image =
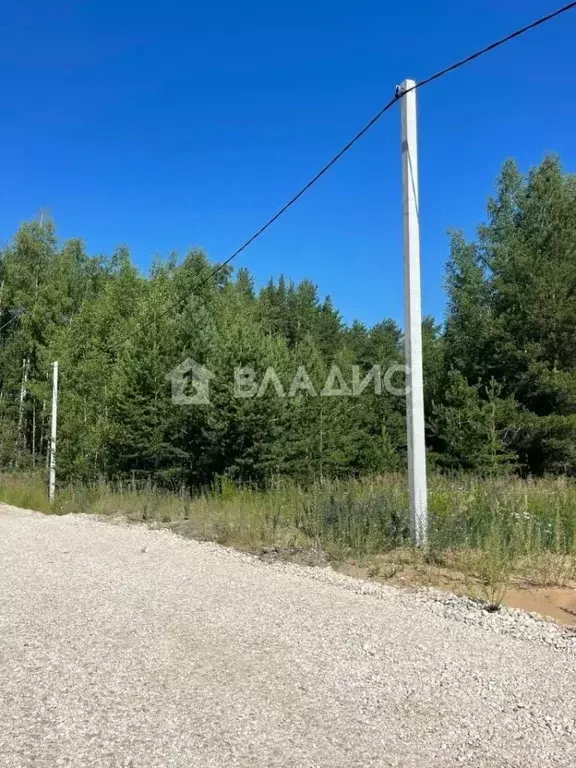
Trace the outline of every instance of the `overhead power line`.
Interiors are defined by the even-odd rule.
[[[416,90],[425,86],[464,66],[511,41],[575,8],[576,4],[575,0],[497,40],[483,48],[425,78],[406,91],[402,91],[397,88],[395,94],[355,135],[341,150],[259,229],[251,236],[225,260],[219,264],[182,297],[175,302],[151,321],[139,327],[113,345],[112,349],[122,345],[138,333],[152,326],[159,319],[179,308],[185,301],[229,264],[258,238],[289,209],[337,163],[381,118],[406,92]]]
[[[415,86],[408,90],[414,90],[423,87],[460,68],[505,44],[542,25],[575,8],[576,8],[576,2],[572,2],[532,22],[483,48],[470,55],[422,80],[417,82]]]
[[[22,315],[22,311],[16,310],[11,318],[5,323],[0,328],[0,332],[2,331],[18,318]]]

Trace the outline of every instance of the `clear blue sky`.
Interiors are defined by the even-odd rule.
[[[407,77],[418,79],[562,4],[561,0],[416,0],[405,4],[368,0],[293,0],[290,4],[259,0],[199,2],[192,0],[60,0],[52,5],[36,0],[21,4],[3,2],[0,23],[0,144],[1,160],[0,240],[7,240],[21,221],[33,217],[41,206],[50,208],[62,238],[82,236],[90,253],[108,252],[124,242],[144,270],[154,255],[201,245],[213,260],[223,260],[352,136],[393,93],[395,85]],[[442,278],[449,227],[462,227],[469,236],[484,214],[485,201],[503,159],[513,155],[525,170],[550,150],[561,154],[566,171],[576,170],[576,11],[571,12],[418,93],[424,312],[443,317]],[[357,317],[370,324],[385,316],[402,319],[401,206],[398,108],[394,109],[291,211],[238,259],[262,284],[270,275],[314,279],[323,294],[329,293],[347,321]]]

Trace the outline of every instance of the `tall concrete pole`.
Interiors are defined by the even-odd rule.
[[[416,96],[414,80],[405,80],[400,87],[401,100],[403,209],[404,253],[405,357],[407,369],[407,395],[406,399],[409,493],[412,539],[417,546],[426,546],[428,538],[428,523],[423,378],[420,253],[418,177]]]
[[[52,408],[51,417],[50,461],[49,462],[49,497],[50,503],[53,503],[55,497],[56,475],[56,448],[57,426],[58,389],[58,363],[56,360],[53,364]]]

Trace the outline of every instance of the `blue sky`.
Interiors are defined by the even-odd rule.
[[[91,255],[126,244],[143,270],[154,255],[201,245],[213,260],[223,260],[320,168],[392,96],[395,85],[407,77],[419,79],[562,4],[561,0],[418,0],[405,4],[368,0],[295,0],[288,4],[259,0],[229,1],[60,0],[52,5],[34,0],[25,4],[3,3],[0,24],[0,144],[1,160],[0,240],[7,241],[20,222],[49,206],[61,237],[83,237]],[[513,155],[524,171],[551,150],[560,154],[567,172],[576,170],[576,80],[576,10],[418,92],[423,293],[424,311],[442,319],[444,302],[442,287],[448,227],[460,227],[472,236],[502,161]],[[387,316],[402,320],[402,268],[399,110],[395,107],[305,198],[238,259],[262,285],[270,276],[309,277],[331,296],[347,321],[357,317],[369,324]]]

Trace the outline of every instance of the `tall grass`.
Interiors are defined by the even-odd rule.
[[[60,489],[54,506],[49,504],[42,479],[34,476],[0,475],[0,499],[14,505],[60,514],[81,512],[102,515],[123,516],[131,520],[170,527],[178,533],[256,551],[263,547],[298,547],[319,549],[335,560],[367,560],[396,549],[410,547],[405,477],[394,475],[319,483],[304,489],[290,482],[273,482],[267,490],[239,487],[225,480],[192,497],[188,492],[168,493],[149,485],[140,486],[103,483],[87,486],[69,485]],[[513,570],[521,571],[526,578],[540,584],[564,584],[576,577],[576,482],[563,478],[524,480],[513,478],[487,479],[464,476],[452,478],[436,475],[430,477],[429,498],[430,523],[428,556],[436,562],[456,561],[459,568],[473,574],[478,584],[486,584],[485,600],[498,602]]]

